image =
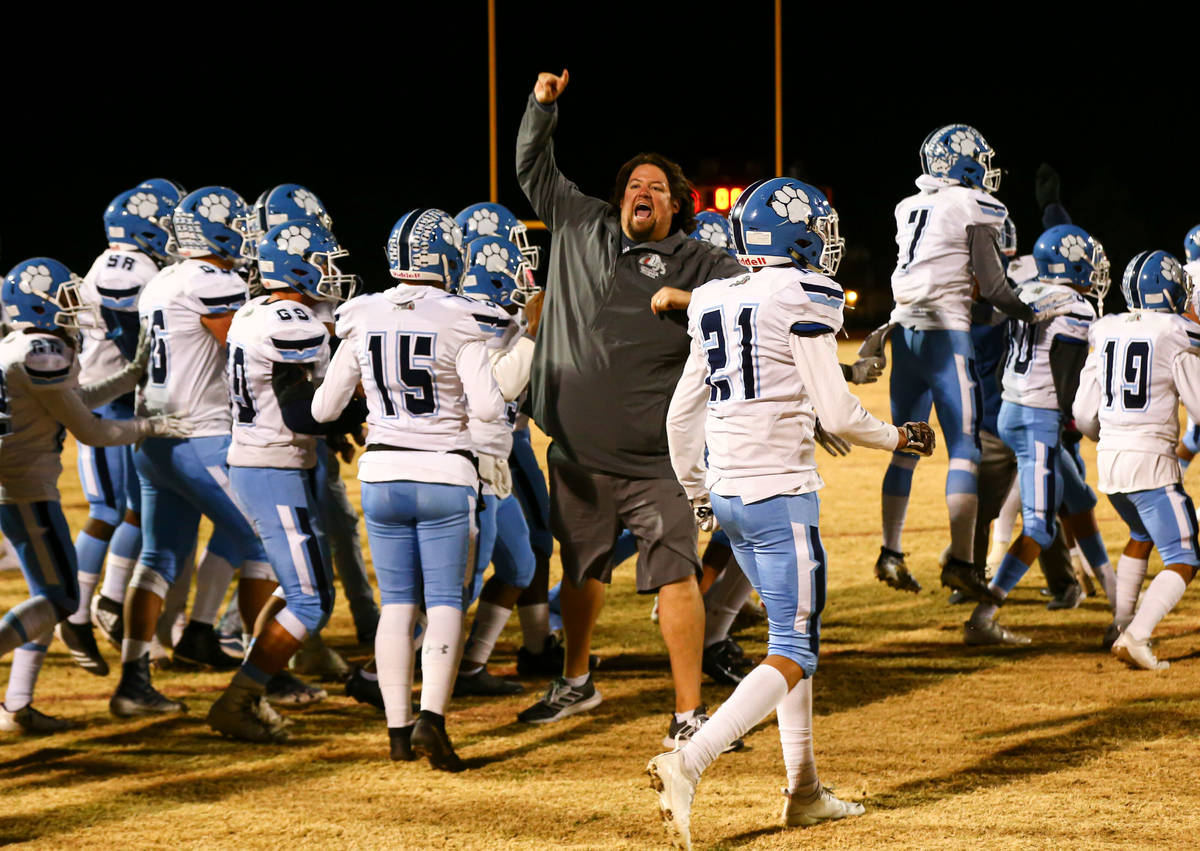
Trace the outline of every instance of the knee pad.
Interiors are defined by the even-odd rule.
[[[170,587],[170,581],[152,568],[140,561],[135,566],[130,581],[130,588],[149,591],[164,600]]]
[[[318,632],[328,621],[332,607],[324,608],[319,597],[308,595],[301,595],[295,599],[288,601],[286,607],[275,616],[275,620],[298,640],[302,640],[309,633]]]
[[[274,571],[269,562],[256,560],[245,560],[240,567],[242,579],[249,579],[273,581],[277,581]],[[278,596],[283,597],[280,593]]]
[[[978,469],[980,457],[980,453],[976,451],[973,457],[951,455],[946,483],[946,494],[968,494],[975,495],[978,491]]]
[[[818,636],[801,634],[797,631],[779,632],[769,631],[767,654],[781,656],[794,662],[802,668],[806,677],[812,677],[816,670],[818,660],[819,640]]]

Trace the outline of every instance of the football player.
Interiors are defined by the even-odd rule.
[[[144,288],[137,308],[151,339],[151,361],[143,397],[149,412],[177,414],[194,428],[187,440],[148,439],[133,453],[142,487],[143,545],[126,602],[121,681],[110,702],[110,711],[118,717],[187,711],[183,703],[166,698],[152,687],[147,650],[166,594],[193,547],[201,514],[213,521],[214,530],[204,559],[222,559],[242,569],[238,598],[244,624],[252,624],[276,585],[264,548],[230,494],[226,457],[232,425],[224,376],[227,332],[235,311],[247,300],[246,283],[235,270],[244,263],[243,245],[248,212],[239,194],[225,187],[208,186],[187,194],[172,214],[172,225],[182,261],[159,272]],[[182,660],[207,663],[221,652],[211,625],[190,622],[175,650]]]
[[[437,770],[458,771],[464,768],[445,730],[445,713],[457,670],[463,630],[464,589],[472,582],[474,522],[479,479],[468,420],[497,421],[504,415],[505,402],[494,380],[487,345],[495,329],[476,320],[477,302],[441,291],[458,283],[464,271],[458,225],[442,210],[427,208],[411,211],[395,223],[386,248],[391,274],[401,283],[383,293],[362,295],[336,311],[336,335],[342,340],[311,406],[316,421],[330,421],[339,416],[361,382],[369,406],[367,448],[359,463],[363,511],[383,604],[375,645],[378,680],[384,699],[392,760],[411,760],[424,755]],[[414,663],[413,631],[423,603],[428,621],[423,637],[421,711],[414,723],[410,700]]]
[[[933,130],[920,148],[923,175],[917,178],[918,193],[901,201],[895,209],[898,255],[891,282],[896,305],[879,339],[891,339],[893,364],[890,395],[894,421],[923,420],[935,406],[950,458],[946,495],[950,521],[950,547],[941,572],[941,582],[976,600],[990,599],[986,584],[972,566],[977,496],[979,393],[979,378],[969,330],[973,290],[977,285],[979,296],[1008,315],[1028,322],[1064,311],[1064,305],[1050,302],[1025,305],[1007,285],[998,242],[1007,211],[992,195],[999,186],[1000,171],[992,166],[993,149],[976,129],[958,123]],[[894,454],[882,484],[883,542],[875,567],[876,577],[897,589],[919,591],[920,585],[905,564],[901,538],[917,458],[909,453]]]
[[[650,761],[647,770],[657,791],[663,820],[679,845],[690,849],[690,809],[701,774],[727,746],[776,709],[788,781],[783,819],[787,825],[810,824],[862,814],[862,805],[840,800],[819,782],[812,753],[811,685],[817,664],[821,612],[824,606],[826,559],[818,527],[820,478],[815,465],[813,434],[814,410],[834,432],[859,445],[932,454],[935,435],[925,422],[891,426],[871,416],[849,392],[837,359],[835,336],[842,326],[843,289],[833,280],[843,249],[835,212],[818,189],[787,177],[756,182],[740,196],[731,216],[740,261],[754,270],[732,278],[709,282],[694,291],[688,311],[691,354],[671,402],[667,423],[672,463],[702,528],[712,528],[714,515],[728,534],[738,561],[767,607],[769,626],[768,654],[709,720],[681,746]]]
[[[999,436],[1016,455],[1022,505],[1023,527],[988,586],[995,601],[981,602],[963,627],[966,644],[1029,644],[1029,638],[1014,634],[995,621],[995,613],[1040,553],[1051,545],[1057,532],[1056,516],[1062,506],[1067,524],[1111,598],[1115,597],[1113,572],[1092,511],[1097,499],[1085,482],[1069,445],[1071,410],[1087,350],[1087,333],[1097,313],[1083,295],[1089,292],[1102,302],[1109,280],[1109,265],[1101,244],[1076,225],[1059,225],[1041,234],[1032,252],[1039,277],[1019,291],[1023,301],[1032,302],[1065,292],[1075,296],[1071,311],[1048,322],[1028,323],[1010,319],[1008,351],[1003,370],[1003,391],[998,420]]]
[[[228,454],[230,482],[239,505],[252,520],[283,591],[285,604],[257,633],[247,657],[225,692],[212,706],[206,720],[213,729],[234,737],[259,742],[279,742],[288,738],[283,720],[263,705],[269,680],[280,672],[308,635],[319,631],[332,613],[334,589],[320,497],[324,494],[324,468],[317,466],[317,434],[347,431],[361,424],[365,411],[353,402],[335,422],[318,424],[311,418],[312,374],[322,374],[328,362],[328,333],[312,308],[318,301],[356,289],[353,276],[340,274],[334,260],[347,255],[330,232],[313,220],[284,222],[268,230],[255,250],[261,283],[269,294],[251,299],[235,313],[228,335],[227,377],[232,406],[233,434]]]
[[[1181,401],[1192,419],[1200,418],[1200,326],[1180,315],[1187,307],[1189,278],[1178,260],[1165,251],[1145,251],[1135,256],[1123,272],[1122,290],[1129,312],[1104,316],[1093,324],[1088,336],[1092,348],[1084,366],[1074,407],[1075,420],[1080,431],[1099,442],[1097,449],[1099,485],[1130,530],[1130,538],[1117,564],[1114,620],[1105,639],[1114,654],[1132,666],[1163,671],[1170,663],[1157,659],[1148,641],[1155,627],[1180,600],[1200,561],[1195,508],[1181,484],[1181,471],[1173,450],[1179,433],[1178,408]],[[1165,566],[1152,581],[1134,612],[1152,548],[1157,548]]]
[[[81,387],[74,335],[83,328],[96,328],[102,320],[96,310],[79,299],[80,280],[58,261],[42,257],[18,263],[5,278],[1,297],[6,324],[13,329],[0,343],[0,528],[18,554],[31,596],[0,617],[0,657],[15,650],[5,701],[0,707],[0,730],[46,734],[68,728],[69,722],[47,716],[31,707],[34,687],[54,626],[78,610],[77,562],[56,484],[61,470],[60,454],[66,431],[88,446],[124,445],[149,436],[165,437],[186,434],[188,428],[173,416],[115,419],[94,416],[91,411],[132,390],[145,368],[149,350],[144,346],[123,368],[94,383]]]
[[[1197,453],[1200,452],[1200,425],[1189,416],[1176,451],[1182,468],[1185,472]],[[1200,224],[1187,231],[1184,240],[1185,258],[1184,269],[1194,283],[1200,275]],[[1200,315],[1195,314],[1194,303],[1190,318],[1194,321],[1200,321]]]

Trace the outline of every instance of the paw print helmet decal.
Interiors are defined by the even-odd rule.
[[[927,136],[920,149],[920,155],[923,172],[931,176],[956,180],[964,185],[972,186],[990,193],[995,193],[1000,186],[1001,171],[990,164],[995,151],[977,130],[965,124],[951,124],[935,130]]]
[[[171,222],[181,255],[185,257],[197,257],[209,255],[240,262],[253,256],[253,247],[249,245],[249,211],[242,197],[232,189],[220,186],[209,186],[194,191],[183,198],[172,215]]]
[[[1180,313],[1187,307],[1192,287],[1190,278],[1176,258],[1167,251],[1142,251],[1132,259],[1125,269],[1121,287],[1126,303],[1131,310],[1142,310],[1158,312]]]
[[[538,270],[540,261],[540,248],[529,241],[527,227],[512,212],[502,205],[491,202],[472,204],[459,212],[454,219],[462,230],[465,242],[469,243],[478,236],[498,236],[516,244],[528,262],[531,270]]]
[[[418,208],[402,216],[393,227],[385,249],[392,277],[401,280],[439,282],[448,292],[456,292],[465,270],[463,255],[463,232],[449,213],[436,208]]]
[[[730,215],[737,260],[745,266],[792,265],[805,270],[812,269],[828,275],[835,275],[844,250],[844,240],[840,237],[837,213],[819,189],[795,179],[778,177],[755,182],[741,194]]]
[[[153,188],[141,186],[121,193],[112,200],[106,209],[103,217],[108,243],[141,251],[148,255],[162,266],[172,257],[169,248],[171,240],[170,217],[180,199],[173,194],[167,195]]]
[[[333,226],[331,218],[322,202],[310,189],[295,183],[284,183],[263,192],[255,202],[250,219],[250,233],[254,247],[268,230],[282,223],[305,219],[314,221],[332,233]]]
[[[315,299],[339,302],[352,298],[360,288],[358,275],[342,273],[334,261],[348,256],[348,252],[340,246],[332,233],[313,219],[296,219],[279,224],[269,229],[258,242],[257,251],[259,273],[264,287],[270,290],[290,287]]]
[[[1056,283],[1062,282],[1089,287],[1088,292],[1102,303],[1110,285],[1110,267],[1102,245],[1083,229],[1074,225],[1059,225],[1049,229],[1040,236],[1032,252],[1039,280]]]
[[[460,293],[473,298],[492,301],[504,307],[523,306],[537,289],[528,262],[517,245],[499,236],[480,236],[467,243],[467,270]]]
[[[1187,233],[1184,240],[1185,258],[1188,263],[1194,262],[1200,259],[1200,224],[1190,229]]]
[[[36,328],[46,331],[61,329],[73,332],[105,327],[97,306],[83,302],[80,293],[81,279],[60,262],[51,258],[37,257],[19,263],[9,271],[0,290],[0,301],[3,305],[4,319],[11,328]]]
[[[732,227],[724,216],[714,211],[707,210],[696,213],[695,218],[698,227],[687,236],[707,243],[726,251],[732,256],[736,256],[733,231]]]

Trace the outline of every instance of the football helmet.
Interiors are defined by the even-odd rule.
[[[538,270],[540,262],[540,248],[529,241],[527,227],[507,208],[497,203],[485,202],[468,206],[458,213],[455,220],[463,232],[464,241],[468,243],[479,236],[499,236],[518,246],[528,263],[531,270]]]
[[[1000,238],[1000,247],[1003,254],[1011,260],[1017,256],[1018,252],[1018,243],[1017,230],[1015,224],[1010,216],[1006,216],[1002,224]]]
[[[1192,281],[1174,256],[1165,251],[1142,251],[1132,259],[1124,271],[1121,288],[1127,305],[1131,309],[1159,312],[1180,313],[1188,306]]]
[[[1077,286],[1087,286],[1090,293],[1102,301],[1109,288],[1110,280],[1109,263],[1102,245],[1081,228],[1075,225],[1059,225],[1046,230],[1038,239],[1032,253],[1039,280],[1052,283],[1065,282]]]
[[[268,290],[290,287],[315,299],[341,302],[353,297],[359,288],[358,275],[341,273],[334,261],[349,255],[328,229],[312,219],[297,219],[278,224],[269,229],[259,241],[257,252],[259,272],[263,286]]]
[[[462,282],[461,294],[474,298],[490,300],[504,307],[523,306],[531,294],[537,290],[532,281],[532,272],[527,261],[517,245],[498,236],[481,236],[470,241],[466,246],[467,270]]]
[[[736,256],[733,232],[728,220],[722,214],[709,210],[696,213],[695,218],[697,227],[687,236],[707,243],[726,251],[732,256]]]
[[[171,221],[180,254],[185,257],[197,257],[212,255],[239,263],[252,255],[246,247],[249,233],[249,212],[242,197],[232,189],[220,186],[208,186],[194,191],[183,198],[172,214]]]
[[[255,202],[250,222],[251,233],[255,247],[264,234],[272,228],[285,222],[306,219],[316,221],[327,231],[332,231],[332,220],[319,198],[310,190],[298,184],[288,183],[279,185],[262,193]]]
[[[778,177],[755,182],[740,195],[730,215],[737,260],[745,266],[755,267],[791,264],[801,269],[812,269],[831,276],[836,274],[844,249],[844,240],[839,236],[838,215],[818,188],[791,178]]]
[[[1187,231],[1184,241],[1185,254],[1186,262],[1190,263],[1195,261],[1200,260],[1200,224]]]
[[[139,184],[137,189],[150,192],[161,198],[167,199],[171,206],[172,212],[187,193],[183,186],[174,181],[163,178],[150,178]],[[175,239],[169,213],[162,222],[163,227],[168,235],[165,251],[169,260],[174,260],[179,256],[177,243]]]
[[[990,164],[995,151],[977,130],[965,124],[950,124],[935,130],[927,136],[920,149],[920,156],[923,172],[931,176],[956,180],[963,184],[975,187],[994,194],[1000,186],[1001,172]]]
[[[436,208],[417,208],[402,216],[393,227],[385,249],[392,277],[400,280],[439,282],[449,292],[455,292],[465,271],[462,251],[463,245],[462,231],[448,213]]]
[[[170,259],[168,248],[171,235],[169,228],[170,216],[178,202],[178,198],[160,195],[153,189],[139,187],[121,193],[110,202],[104,213],[105,232],[109,243],[141,251],[162,265]]]
[[[99,311],[96,306],[86,303],[79,294],[82,280],[56,259],[37,257],[20,262],[9,271],[0,290],[0,301],[3,305],[5,321],[9,327],[17,329],[36,328],[46,331],[61,329],[73,332],[104,327]]]

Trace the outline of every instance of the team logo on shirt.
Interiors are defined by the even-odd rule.
[[[666,273],[666,266],[664,261],[658,254],[650,253],[645,253],[638,259],[639,271],[644,275],[652,279],[662,278]]]

